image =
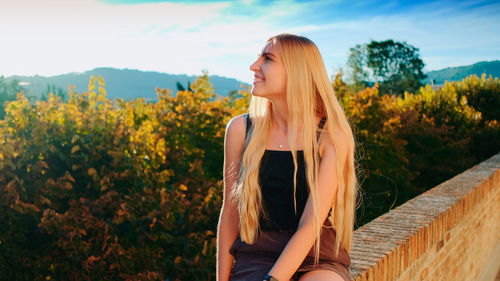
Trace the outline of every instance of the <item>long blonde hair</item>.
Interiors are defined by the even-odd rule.
[[[336,256],[341,245],[349,252],[351,248],[351,240],[354,224],[356,199],[358,188],[358,183],[355,171],[354,154],[355,145],[352,130],[338,101],[329,80],[320,52],[314,43],[305,37],[287,34],[282,34],[270,38],[267,42],[274,45],[279,49],[287,76],[286,96],[289,115],[288,126],[290,133],[289,139],[294,163],[294,195],[296,188],[297,160],[296,138],[298,133],[299,121],[303,124],[303,147],[307,181],[310,195],[313,199],[315,230],[315,263],[319,258],[320,235],[323,222],[319,222],[318,213],[317,191],[319,160],[319,146],[316,138],[317,128],[317,117],[326,117],[327,129],[322,137],[330,137],[335,148],[340,147],[340,140],[335,136],[333,128],[337,128],[343,132],[347,138],[347,157],[337,157],[337,168],[338,188],[329,219],[337,234],[334,243]],[[237,200],[240,219],[240,236],[243,241],[249,244],[253,244],[259,233],[259,219],[263,214],[262,195],[258,178],[260,165],[266,146],[268,134],[270,128],[272,104],[265,98],[252,96],[248,113],[253,125],[247,138],[243,155],[238,181],[233,191],[233,197]]]

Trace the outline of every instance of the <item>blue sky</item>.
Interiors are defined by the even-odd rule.
[[[96,67],[108,67],[125,68],[171,73],[200,74],[203,68],[214,74],[235,78],[249,83],[254,79],[249,67],[266,40],[273,35],[286,32],[302,35],[312,39],[318,46],[323,56],[328,72],[332,75],[345,67],[350,47],[376,40],[392,39],[406,42],[418,48],[428,71],[447,67],[471,64],[480,61],[500,59],[500,1],[346,1],[342,0],[324,1],[207,1],[71,0],[0,0],[0,75],[52,75],[89,70]]]

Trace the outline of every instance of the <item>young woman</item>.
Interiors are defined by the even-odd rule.
[[[233,118],[227,125],[225,140],[224,183],[224,199],[218,226],[217,281],[246,281],[279,280],[320,281],[349,280],[348,267],[350,263],[349,253],[354,222],[357,182],[355,173],[353,133],[335,96],[319,51],[313,42],[306,38],[288,34],[281,34],[268,40],[262,52],[250,67],[255,75],[252,91],[252,98],[248,113]]]

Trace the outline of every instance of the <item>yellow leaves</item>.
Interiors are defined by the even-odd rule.
[[[153,218],[152,223],[148,226],[151,228],[153,228],[156,222],[157,222],[157,218],[155,218],[157,217]]]
[[[127,209],[127,204],[128,203],[124,202],[120,204],[120,208],[117,210],[117,214],[119,217],[126,216],[128,217],[130,215]]]
[[[97,175],[97,171],[93,168],[89,168],[88,171],[88,175],[91,176]]]
[[[56,185],[56,181],[55,183],[54,179],[50,178],[46,180],[45,183],[46,186],[52,186]]]
[[[206,255],[207,253],[208,240],[205,240],[204,243],[202,251],[201,250],[202,255]]]
[[[98,84],[102,87],[106,86],[105,85],[105,82],[102,76],[98,75],[97,77],[98,81]]]
[[[92,177],[93,180],[97,181],[99,177],[98,173],[97,173],[96,169],[92,168],[89,168],[88,170],[88,174],[91,178]]]
[[[161,140],[160,138],[156,144],[156,148],[155,146],[158,155],[161,156],[167,155],[166,154],[166,148],[165,139],[161,138]]]
[[[94,110],[97,100],[96,102],[96,92],[92,91],[89,94],[88,98],[89,104],[89,108],[90,110]]]
[[[51,200],[50,200],[42,195],[40,196],[41,204],[48,205],[50,206],[52,204]]]
[[[188,187],[186,185],[182,184],[179,186],[179,189],[182,191],[187,191],[188,189]]]
[[[88,92],[91,92],[95,90],[95,78],[94,76],[90,76],[88,87]]]
[[[71,154],[72,154],[80,150],[80,146],[78,145],[74,146],[71,150]]]
[[[213,195],[215,191],[215,189],[216,188],[210,187],[207,193],[207,194],[204,199],[204,204],[208,204],[212,199]],[[205,235],[210,235],[208,234],[207,234]]]
[[[102,101],[105,102],[106,100],[105,96],[106,98],[107,93],[104,87],[99,86],[98,89],[99,94],[98,97],[98,101]]]
[[[461,97],[460,100],[460,105],[464,106],[467,105],[467,98],[465,95]]]
[[[156,174],[159,183],[164,183],[168,182],[173,175],[174,175],[174,171],[171,169],[166,169]]]
[[[125,123],[127,127],[133,127],[134,125],[134,113],[132,108],[128,107],[127,108],[125,119]]]
[[[500,128],[500,123],[496,120],[489,120],[485,122],[485,126],[491,128],[498,128],[496,129]]]

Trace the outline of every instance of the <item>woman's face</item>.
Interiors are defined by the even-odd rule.
[[[286,92],[287,75],[281,59],[281,54],[274,44],[268,43],[255,62],[250,66],[250,70],[254,72],[254,80],[252,90],[252,95],[268,98],[285,96]]]

